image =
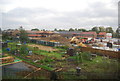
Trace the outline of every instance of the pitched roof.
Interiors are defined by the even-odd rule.
[[[27,33],[55,33],[51,31],[33,31],[27,30]]]
[[[106,35],[106,32],[101,32],[97,35]]]
[[[30,31],[28,30],[25,32],[30,33],[43,33],[43,31]]]
[[[96,34],[96,32],[82,32],[79,34]]]

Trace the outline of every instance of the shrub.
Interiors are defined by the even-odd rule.
[[[58,46],[57,48],[67,49],[69,47],[67,46]]]
[[[26,50],[27,46],[26,45],[22,45],[20,49],[20,54],[28,54],[28,51]]]
[[[85,60],[89,61],[91,57],[91,53],[89,52],[83,52],[82,54],[81,52],[83,60]]]

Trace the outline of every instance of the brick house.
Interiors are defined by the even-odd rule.
[[[106,38],[106,34],[108,33],[105,32],[101,32],[96,36],[99,38]]]
[[[77,34],[79,33],[75,34],[75,32],[73,35],[78,37],[89,38],[96,38],[97,37],[97,33],[95,32],[80,32],[82,33]]]
[[[32,38],[45,37],[49,37],[54,34],[54,32],[48,31],[31,31],[27,30],[26,33],[27,31],[28,37]]]

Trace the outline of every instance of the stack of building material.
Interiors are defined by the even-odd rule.
[[[78,44],[78,46],[84,47],[88,47],[86,45],[81,42],[81,43]]]

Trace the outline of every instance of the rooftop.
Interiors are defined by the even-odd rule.
[[[55,33],[51,31],[34,31],[26,30],[27,33]]]
[[[97,35],[105,35],[107,33],[105,32],[101,32]]]

